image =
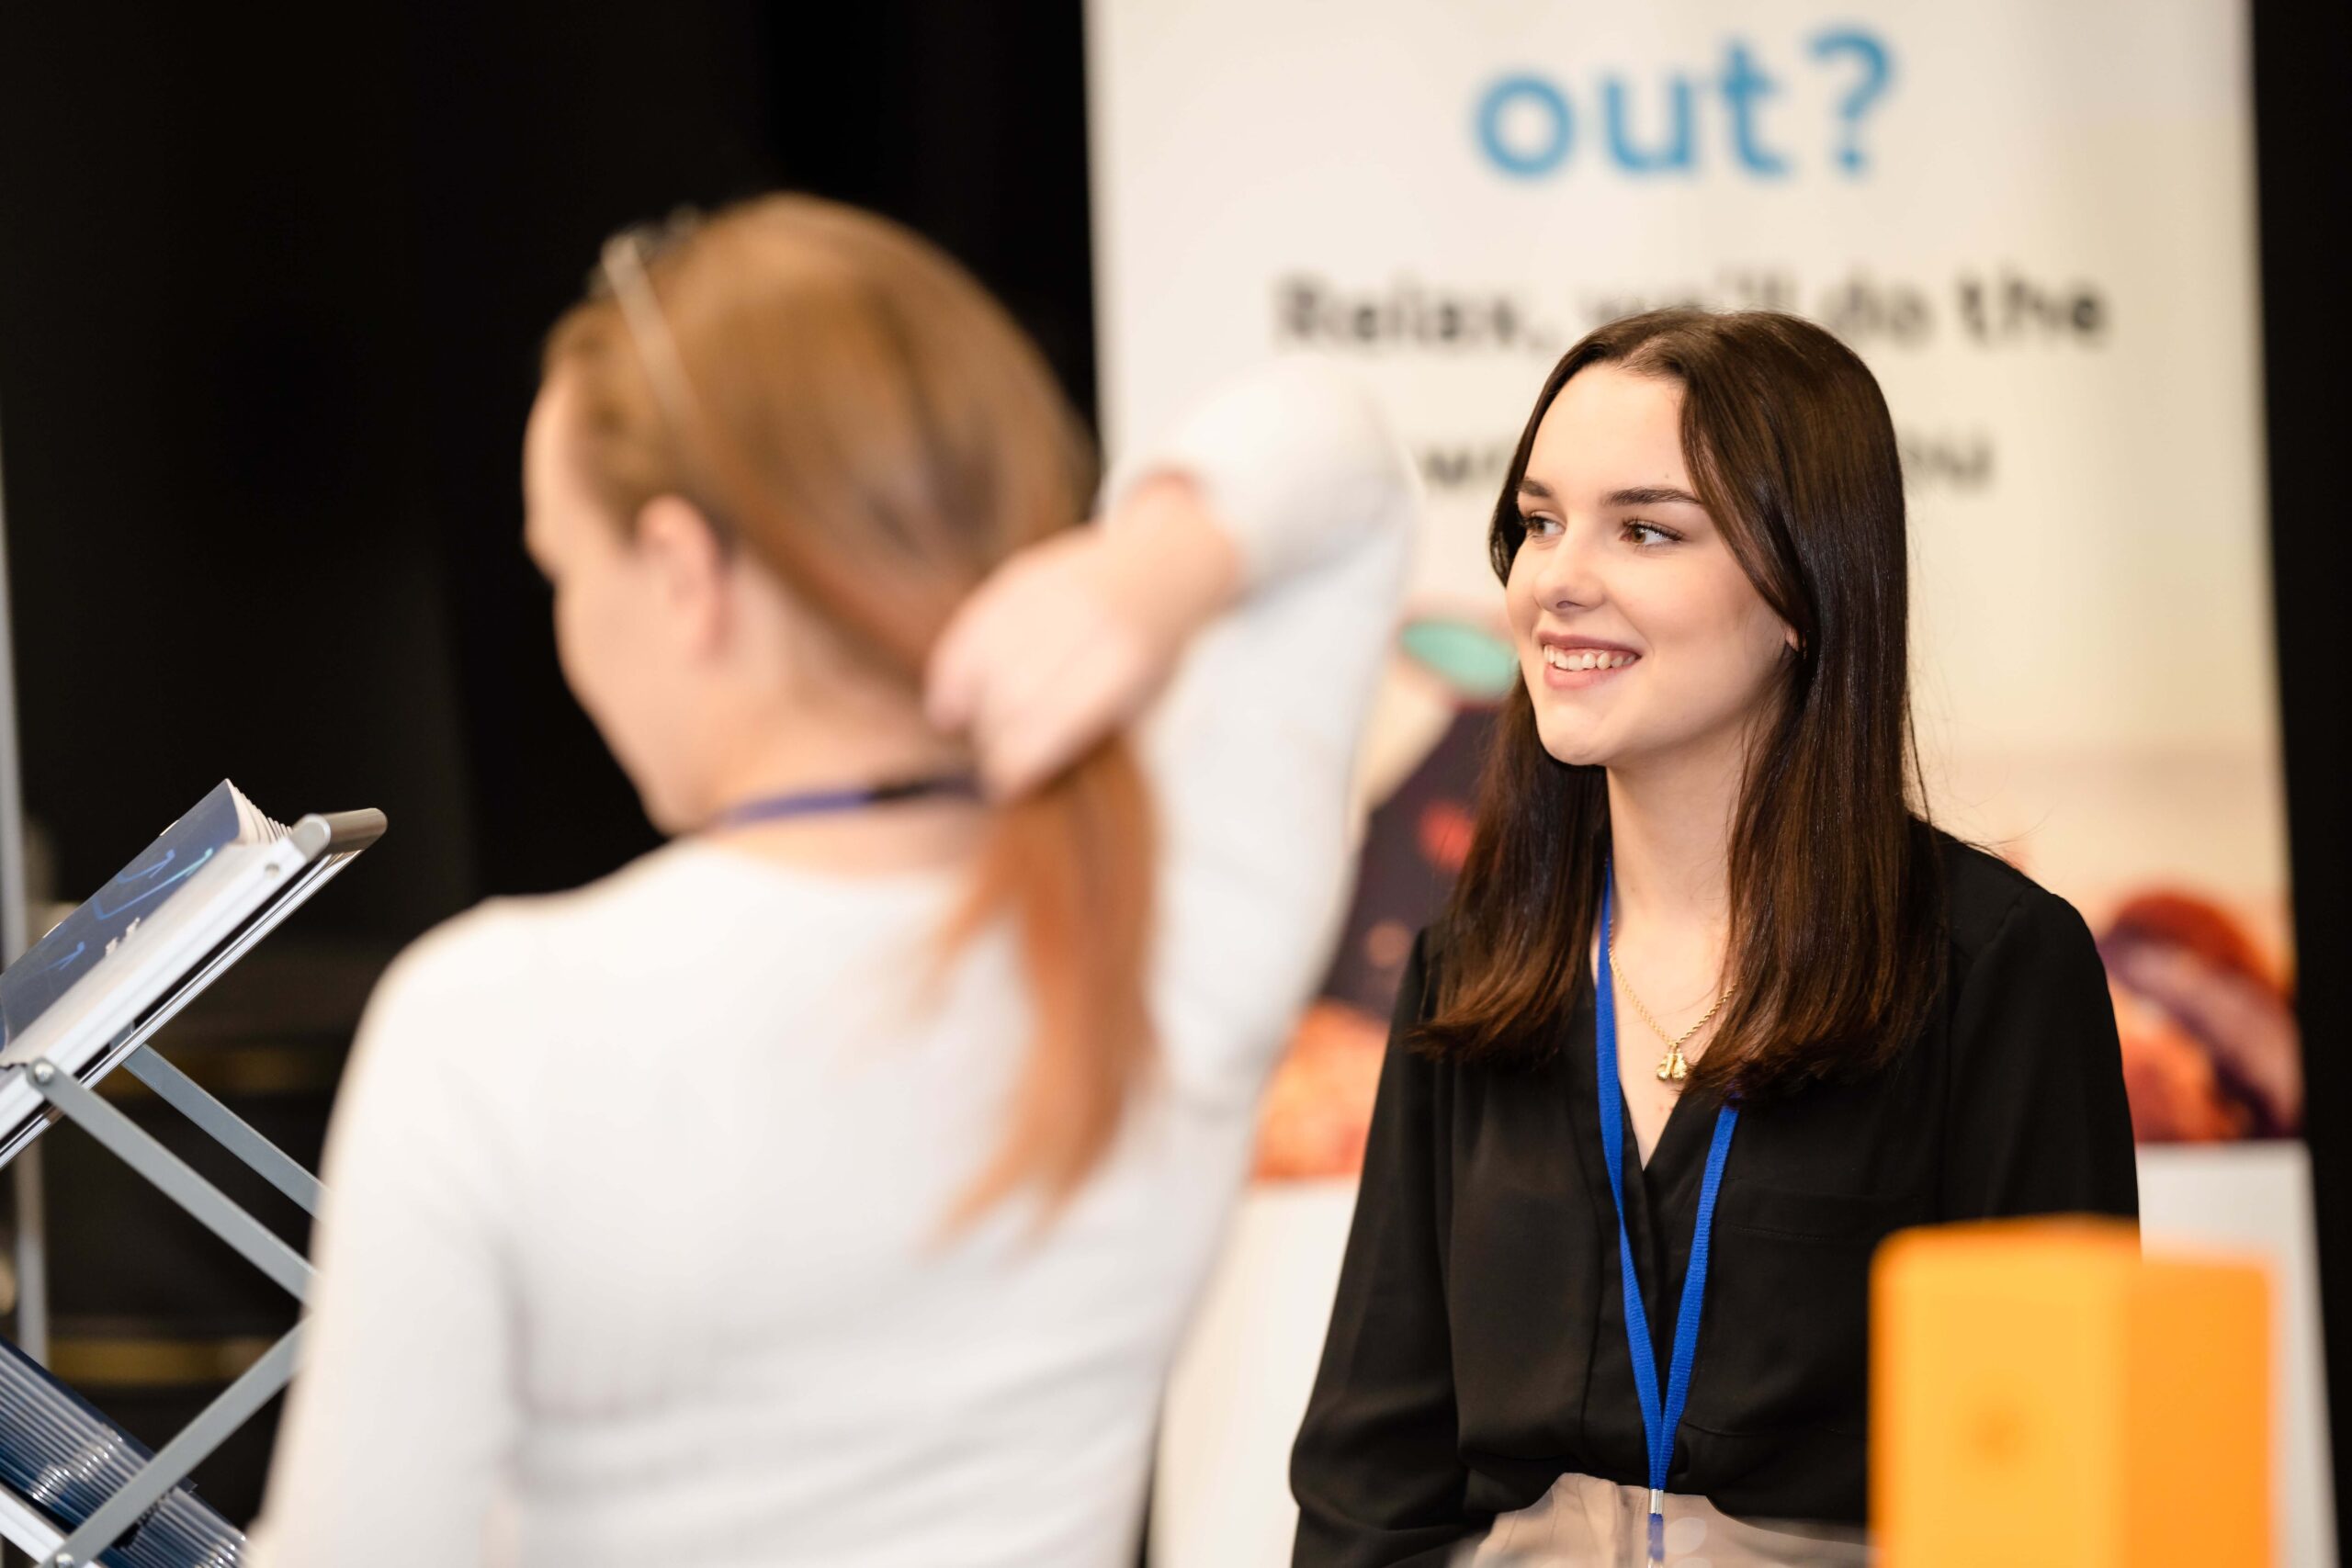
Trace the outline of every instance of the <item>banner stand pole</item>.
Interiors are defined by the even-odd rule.
[[[23,807],[21,762],[13,650],[13,604],[8,572],[5,486],[0,484],[0,965],[14,962],[30,944],[27,874],[28,838]],[[12,1185],[15,1227],[13,1257],[17,1284],[14,1337],[22,1351],[44,1367],[49,1362],[49,1318],[41,1152],[37,1146],[25,1150],[15,1163]]]

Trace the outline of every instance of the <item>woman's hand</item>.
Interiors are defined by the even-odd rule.
[[[1165,682],[1193,634],[1230,603],[1240,583],[1241,558],[1189,479],[1164,474],[1133,487],[1108,522],[1059,534],[1009,558],[966,600],[935,646],[927,671],[925,709],[936,728],[968,738],[985,789],[997,799],[1018,795],[1044,781],[1142,712]]]

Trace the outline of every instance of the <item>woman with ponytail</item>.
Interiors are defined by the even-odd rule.
[[[877,218],[807,198],[768,197],[653,244],[626,237],[607,248],[597,289],[556,326],[525,446],[526,544],[554,586],[557,646],[568,681],[673,843],[597,884],[554,897],[492,901],[424,939],[389,974],[368,1010],[330,1139],[311,1342],[280,1442],[256,1551],[281,1568],[428,1563],[1125,1567],[1133,1562],[1160,1382],[1247,1166],[1257,1091],[1325,953],[1349,860],[1351,756],[1394,609],[1413,481],[1374,412],[1344,379],[1295,366],[1233,387],[1115,477],[1091,527],[1084,441],[1036,353],[978,285],[926,243]]]

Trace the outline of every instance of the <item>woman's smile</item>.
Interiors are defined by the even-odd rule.
[[[1544,666],[1544,683],[1550,690],[1579,690],[1600,684],[1634,665],[1643,656],[1628,648],[1580,638],[1556,638],[1546,637],[1539,638]]]

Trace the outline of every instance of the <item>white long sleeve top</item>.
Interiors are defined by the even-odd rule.
[[[1193,478],[1241,547],[1249,592],[1192,649],[1139,735],[1161,831],[1150,991],[1159,1051],[1156,1087],[1135,1104],[1113,1153],[1049,1229],[1019,1200],[944,1243],[940,1222],[996,1148],[1031,1017],[1012,937],[990,932],[961,954],[938,1006],[918,1010],[908,982],[964,880],[952,873],[816,875],[689,838],[571,894],[490,902],[432,932],[400,958],[368,1006],[329,1138],[309,1343],[277,1450],[254,1556],[270,1568],[672,1565],[703,1568],[1130,1568],[1163,1377],[1247,1170],[1258,1094],[1334,937],[1353,847],[1351,765],[1394,617],[1417,484],[1366,395],[1337,372],[1290,362],[1228,389],[1113,481],[1175,469]]]

